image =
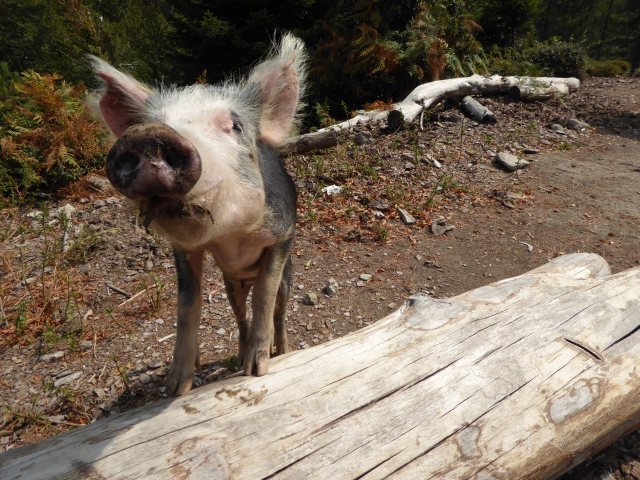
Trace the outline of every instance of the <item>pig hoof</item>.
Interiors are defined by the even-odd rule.
[[[263,351],[251,349],[244,354],[243,369],[244,375],[249,376],[254,372],[256,376],[261,376],[268,373],[269,363],[269,355],[268,351]]]
[[[168,377],[167,382],[167,393],[177,396],[185,394],[191,390],[192,386],[193,377],[193,373],[188,374],[190,375],[185,375],[178,370],[172,370]]]

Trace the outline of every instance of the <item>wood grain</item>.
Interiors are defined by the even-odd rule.
[[[370,326],[334,341],[273,359],[271,374],[261,378],[237,376],[197,389],[186,396],[141,408],[0,456],[0,476],[3,480],[64,478],[121,479],[147,478],[170,479],[302,479],[383,479],[534,479],[553,478],[573,467],[640,423],[639,375],[640,355],[640,268],[612,275],[603,259],[590,253],[563,256],[533,271],[447,299],[415,296],[401,309]]]

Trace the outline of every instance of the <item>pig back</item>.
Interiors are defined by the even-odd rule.
[[[284,167],[281,155],[264,142],[257,141],[258,153],[258,161],[265,191],[266,203],[266,207],[273,213],[271,229],[274,234],[279,235],[288,233],[295,227],[296,215],[296,191],[294,183]]]

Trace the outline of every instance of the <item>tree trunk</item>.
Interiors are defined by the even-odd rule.
[[[640,268],[610,276],[607,262],[593,253],[562,256],[533,271],[447,299],[415,296],[402,308],[369,327],[330,342],[273,359],[271,372],[262,378],[237,376],[199,388],[183,397],[138,409],[0,456],[0,479],[94,478],[293,479],[393,478],[405,479],[552,479],[594,454],[640,423]]]

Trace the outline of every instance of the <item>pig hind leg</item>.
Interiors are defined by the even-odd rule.
[[[286,327],[286,309],[290,292],[291,278],[292,262],[289,256],[285,265],[277,294],[274,315],[274,336],[275,354],[278,355],[289,352]]]
[[[245,375],[250,375],[254,372],[258,377],[267,373],[271,348],[274,338],[274,315],[277,297],[289,253],[287,245],[277,245],[266,251],[261,258],[259,272],[254,285],[252,300],[253,319],[251,325],[247,347],[243,361],[243,370]]]
[[[249,321],[247,318],[247,297],[252,285],[250,282],[230,279],[225,276],[224,281],[227,297],[235,315],[239,330],[239,345],[237,361],[239,365],[243,365],[244,357],[246,351],[249,334]]]
[[[199,356],[197,334],[201,311],[201,287],[203,252],[187,252],[176,250],[174,252],[178,282],[178,300],[177,335],[172,366],[167,382],[168,391],[177,395],[183,394],[191,390],[194,371],[199,365]]]

